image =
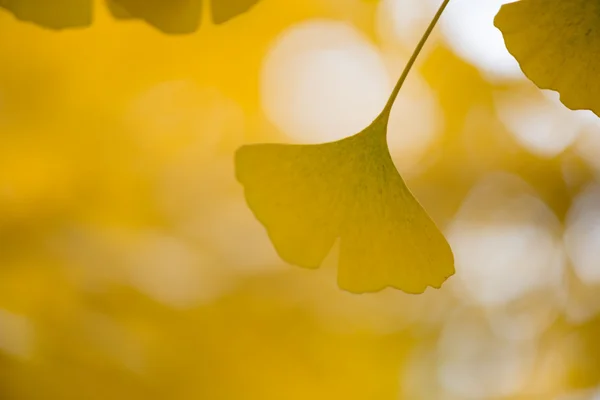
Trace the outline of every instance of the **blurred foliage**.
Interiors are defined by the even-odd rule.
[[[200,24],[204,7],[207,2],[210,8],[213,23],[221,24],[247,11],[260,0],[173,0],[169,1],[159,0],[106,0],[106,4],[115,18],[124,19],[138,18],[145,21],[165,33],[176,34],[181,34],[194,32]],[[89,26],[92,22],[94,4],[93,0],[57,0],[52,2],[35,0],[1,0],[0,6],[11,12],[20,20],[34,23],[47,28],[60,29]]]
[[[32,22],[50,28],[57,29],[88,26],[92,21],[92,10],[93,6],[91,0],[60,0],[53,2],[34,0],[3,0],[0,4],[1,7],[13,13],[16,18],[23,21]]]
[[[445,234],[461,215],[461,227],[477,229],[462,248],[476,252],[476,272],[464,268],[465,258],[456,263],[456,274],[441,289],[414,296],[391,290],[357,296],[339,290],[335,282],[337,253],[332,250],[318,270],[310,271],[286,265],[278,258],[264,230],[245,206],[242,189],[235,180],[234,153],[244,143],[291,140],[265,116],[261,103],[261,70],[273,42],[298,22],[316,19],[342,21],[363,34],[381,54],[392,60],[405,58],[408,48],[378,33],[376,18],[379,3],[360,0],[311,0],[295,2],[264,0],[252,12],[218,27],[208,24],[191,35],[167,36],[144,23],[117,21],[102,1],[93,3],[94,23],[86,29],[57,32],[17,20],[11,14],[0,11],[0,272],[0,399],[301,399],[592,399],[600,383],[598,346],[600,301],[599,281],[584,280],[562,242],[580,195],[599,183],[593,128],[577,124],[577,139],[552,157],[530,152],[500,117],[495,97],[500,93],[520,99],[539,92],[524,79],[492,81],[457,55],[442,36],[432,41],[412,77],[421,76],[435,94],[444,124],[420,160],[420,173],[406,175],[406,185]],[[492,186],[506,197],[468,213],[462,211],[479,192],[480,182],[500,172],[520,182],[516,189],[492,178]],[[550,229],[560,242],[538,275],[521,275],[534,269],[527,256],[547,246],[527,239]],[[474,281],[490,292],[522,288],[508,300],[484,305],[466,289]],[[556,261],[564,262],[564,274],[556,285],[543,283]],[[523,233],[514,240],[485,243],[485,233]],[[540,213],[520,206],[533,197],[546,208]],[[593,223],[597,214],[585,209],[577,220]],[[389,139],[403,132],[390,127]],[[396,77],[399,67],[392,62],[391,74]],[[557,221],[544,220],[549,212]]]

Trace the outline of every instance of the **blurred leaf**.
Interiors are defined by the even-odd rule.
[[[214,23],[219,24],[226,22],[235,17],[250,10],[250,9],[261,0],[212,0],[211,5],[212,19]]]
[[[201,21],[203,0],[106,0],[109,9],[115,18],[122,19],[141,19],[165,33],[174,34],[191,33],[198,29]],[[12,13],[20,20],[34,23],[47,28],[60,29],[89,26],[92,22],[93,6],[91,0],[0,0],[0,7],[5,8]],[[210,5],[212,20],[216,24],[222,24],[241,14],[246,12],[261,0],[211,0]]]
[[[511,54],[518,60],[524,72],[539,88],[557,90],[561,95],[561,101],[571,109],[590,109],[600,116],[600,85],[597,80],[597,65],[600,61],[600,2],[593,0],[523,0],[503,5],[495,19],[495,25],[502,31],[506,45]]]
[[[317,268],[329,252],[337,237],[341,239],[338,281],[340,287],[354,293],[375,292],[391,286],[409,293],[421,293],[429,286],[439,288],[446,279],[454,273],[452,252],[441,232],[410,192],[393,164],[386,141],[387,117],[386,111],[367,128],[354,136],[336,142],[314,145],[261,144],[242,147],[236,155],[236,176],[244,187],[247,201],[257,218],[265,225],[279,255],[289,263],[308,268]]]
[[[56,29],[61,29],[77,27],[84,27],[90,25],[92,21],[92,4],[90,0],[0,0],[0,7],[4,8],[12,13],[17,19],[27,22],[32,22],[47,28]]]
[[[194,31],[199,27],[203,4],[201,0],[173,0],[169,1],[159,0],[107,0],[108,7],[116,18],[125,19],[141,19],[160,30],[166,33],[175,34],[190,33]]]
[[[200,26],[203,6],[203,0],[107,0],[108,7],[116,18],[125,19],[137,18],[145,21],[165,33],[174,34],[182,34],[194,32]],[[210,5],[212,21],[217,24],[224,23],[245,12],[261,0],[211,0]]]

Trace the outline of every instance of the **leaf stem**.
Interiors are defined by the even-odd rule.
[[[451,0],[443,0],[443,1],[417,45],[397,82],[379,118],[384,118],[386,125],[394,102],[417,58],[437,23],[449,2]]]

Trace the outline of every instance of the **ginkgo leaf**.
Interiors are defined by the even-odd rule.
[[[22,21],[34,23],[47,28],[56,29],[60,29],[89,26],[92,21],[92,0],[87,0],[0,0],[0,7],[9,11],[18,19]]]
[[[116,18],[125,19],[137,18],[145,21],[165,33],[174,34],[182,34],[194,32],[200,26],[203,7],[203,0],[107,0],[108,7]],[[217,24],[226,22],[239,15],[245,13],[261,0],[209,0],[212,21]]]
[[[508,50],[516,58],[525,74],[540,88],[556,90],[561,94],[561,101],[571,109],[589,109],[600,116],[600,82],[597,78],[600,64],[600,2],[596,0],[523,0],[503,5],[495,19],[495,26],[501,30]]]
[[[448,277],[454,274],[454,258],[450,246],[436,225],[409,190],[394,165],[387,144],[387,128],[392,106],[415,60],[450,0],[444,0],[416,48],[394,88],[383,111],[367,128],[348,138],[328,143],[310,145],[261,144],[242,147],[235,155],[236,178],[243,186],[247,202],[256,217],[265,227],[280,257],[289,263],[308,268],[318,268],[330,251],[336,239],[340,240],[338,284],[342,289],[355,293],[375,292],[390,286],[414,294],[424,292],[428,286],[439,288]]]
[[[181,34],[194,32],[200,26],[203,4],[202,0],[107,0],[107,4],[112,13],[115,18],[124,19],[141,19],[163,32],[171,34]]]
[[[280,257],[289,263],[308,268],[317,268],[331,249],[336,239],[340,239],[338,283],[341,288],[354,293],[375,292],[389,286],[411,293],[421,293],[429,286],[439,288],[446,279],[454,273],[454,263],[451,249],[441,232],[409,190],[393,164],[386,141],[387,118],[383,116],[375,120],[368,128],[353,136],[339,141],[314,145],[261,144],[242,147],[235,156],[237,180],[244,186],[247,202],[257,218],[265,227]]]
[[[220,24],[228,21],[237,16],[250,10],[250,9],[261,0],[211,0],[211,7],[212,21],[216,24]]]
[[[174,34],[182,34],[194,32],[200,26],[203,6],[203,0],[106,0],[106,4],[114,17],[118,19],[141,19],[165,33]],[[7,10],[20,20],[34,23],[47,28],[60,29],[89,26],[92,22],[93,16],[93,4],[91,0],[0,0],[0,7]],[[261,0],[211,0],[210,5],[212,21],[216,24],[222,24],[250,9]]]

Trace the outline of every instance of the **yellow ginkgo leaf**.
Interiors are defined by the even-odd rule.
[[[84,27],[90,25],[92,21],[92,0],[0,0],[0,7],[10,11],[17,19],[27,22],[31,22],[47,28],[56,29],[61,29],[77,27]]]
[[[600,83],[597,78],[600,62],[600,2],[596,0],[523,0],[503,5],[495,19],[495,26],[501,30],[508,50],[517,60],[526,76],[542,89],[551,89],[559,92],[563,103],[571,109],[589,109],[600,116]]]
[[[194,32],[200,25],[204,1],[209,1],[212,21],[216,24],[221,24],[247,11],[261,0],[167,0],[106,0],[109,8],[114,16],[121,19],[139,18],[143,20],[165,33],[174,34],[182,34]]]
[[[389,286],[411,293],[421,293],[429,286],[439,288],[446,279],[454,273],[453,256],[449,245],[437,227],[411,193],[394,166],[386,141],[387,116],[383,116],[357,135],[336,142],[314,145],[259,144],[242,147],[236,154],[236,178],[244,185],[247,202],[256,216],[266,228],[271,239],[280,256],[289,263],[308,268],[317,268],[331,249],[336,239],[340,239],[338,282],[340,287],[354,293],[375,292]]]
[[[387,129],[391,108],[416,58],[450,0],[444,0],[422,38],[397,83],[383,111],[366,129],[348,138],[328,143],[312,145],[261,144],[242,147],[235,155],[236,178],[243,185],[247,202],[257,218],[265,227],[280,257],[292,264],[308,268],[317,268],[328,254],[337,238],[341,241],[337,284],[343,289],[355,293],[375,292],[391,286],[409,293],[423,293],[428,286],[439,288],[448,277],[454,274],[454,259],[450,246],[438,228],[409,190],[394,165],[386,142]]]

